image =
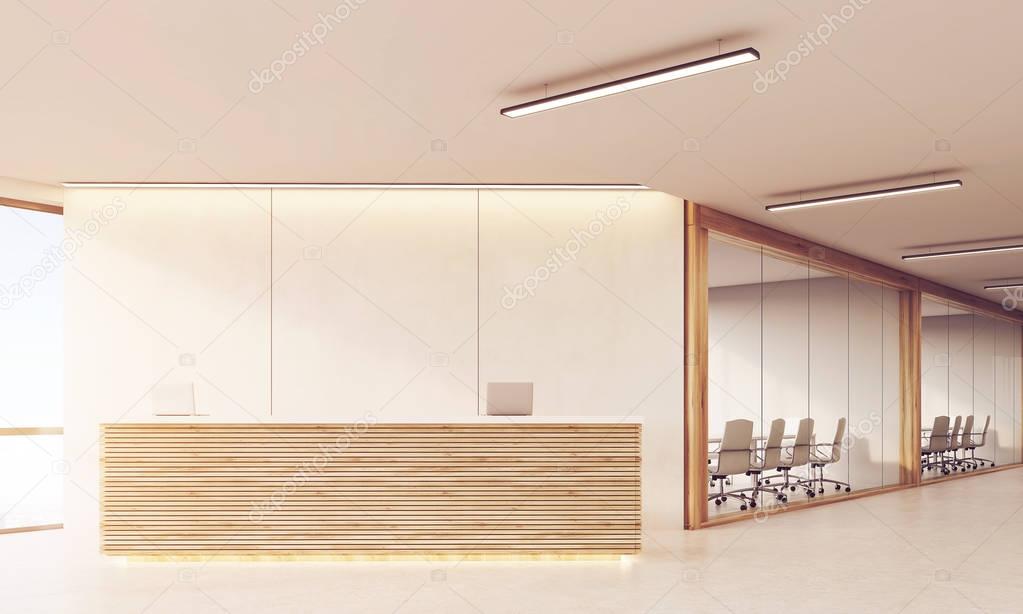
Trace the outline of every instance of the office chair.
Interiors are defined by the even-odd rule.
[[[780,470],[782,449],[782,442],[784,437],[785,419],[776,419],[771,422],[771,427],[764,447],[763,458],[755,459],[750,472],[754,479],[755,486],[751,490],[751,497],[756,501],[763,492],[772,492],[778,501],[784,502],[788,500],[783,491],[769,485],[771,479],[761,479],[762,474],[769,470]]]
[[[813,418],[805,418],[800,420],[795,439],[792,445],[783,447],[790,452],[786,455],[782,455],[778,468],[784,481],[779,488],[782,493],[787,487],[790,492],[794,492],[798,486],[806,487],[802,485],[806,480],[800,479],[796,475],[797,479],[794,484],[790,478],[790,472],[795,468],[806,465],[809,461],[810,457],[811,442],[813,438],[814,422]],[[807,488],[807,495],[812,497],[816,494]]]
[[[846,417],[841,417],[838,421],[835,437],[832,443],[815,444],[811,452],[810,464],[811,468],[810,489],[816,488],[818,494],[824,494],[824,482],[834,484],[836,490],[840,490],[844,487],[846,492],[851,492],[851,485],[846,482],[824,478],[824,470],[827,465],[839,462],[841,458],[841,449],[846,427]],[[821,447],[831,447],[826,455],[821,453]]]
[[[741,491],[724,491],[725,480],[734,475],[748,475],[753,468],[751,462],[753,439],[753,421],[740,419],[727,422],[718,453],[716,466],[709,468],[712,487],[717,481],[719,488],[719,492],[708,495],[707,501],[713,499],[718,507],[728,499],[732,498],[740,501],[740,510],[745,510],[749,507],[756,507],[756,502]]]
[[[952,435],[950,439],[950,450],[952,454],[951,460],[953,471],[958,470],[962,472],[966,472],[968,468],[976,468],[965,455],[965,447],[969,440],[969,436],[972,432],[974,421],[974,415],[967,415],[963,423],[963,428],[961,432],[958,431],[958,417],[956,422],[957,426],[953,428]],[[960,451],[963,451],[963,457],[958,456]]]
[[[988,415],[978,441],[971,429],[967,429],[963,436],[964,440],[964,449],[970,453],[970,457],[969,461],[976,467],[982,467],[989,462],[991,467],[996,466],[993,460],[982,458],[977,458],[974,453],[978,447],[985,447],[987,435],[991,419],[991,415]]]
[[[949,433],[948,440],[948,447],[946,451],[943,455],[950,473],[958,470],[956,450],[957,450],[957,441],[960,436],[963,417],[960,415],[955,417],[954,425]]]
[[[921,446],[921,456],[925,459],[921,466],[921,472],[927,469],[939,468],[943,474],[947,475],[951,472],[946,466],[946,460],[944,454],[949,448],[948,434],[949,416],[936,416],[927,442]]]

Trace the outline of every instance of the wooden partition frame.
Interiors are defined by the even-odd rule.
[[[62,206],[5,197],[0,196],[0,206],[16,208],[54,214],[59,215],[63,215],[63,208]]]
[[[922,371],[921,367],[922,337],[921,333],[922,325],[921,314],[922,302],[920,293],[913,291],[901,291],[900,296],[899,314],[900,382],[902,406],[900,425],[900,483],[904,485],[918,485],[921,481],[921,439],[920,434],[922,410]]]
[[[684,431],[685,529],[693,530],[751,518],[755,511],[709,519],[707,511],[708,407],[707,403],[708,381],[708,245],[711,232],[742,243],[760,246],[781,257],[805,260],[814,266],[878,283],[899,290],[900,354],[900,484],[791,504],[785,507],[757,511],[771,514],[807,508],[921,485],[920,467],[921,389],[921,306],[923,294],[934,295],[958,306],[1023,325],[1023,313],[1006,311],[998,304],[931,281],[722,212],[686,200],[684,308],[685,312],[685,426]]]
[[[684,471],[685,497],[684,505],[685,529],[700,529],[706,519],[708,438],[708,407],[706,402],[708,387],[708,282],[707,271],[709,232],[700,219],[703,208],[686,200],[685,223],[684,303],[685,323],[684,340],[685,362]]]

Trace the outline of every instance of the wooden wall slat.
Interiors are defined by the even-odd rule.
[[[175,552],[191,555],[287,555],[533,553],[576,554],[623,554],[639,552],[641,544],[641,427],[637,424],[184,424],[103,424],[101,520],[102,551],[110,555],[157,556]]]

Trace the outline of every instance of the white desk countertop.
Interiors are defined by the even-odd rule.
[[[231,422],[212,416],[207,420],[194,420],[197,416],[159,416],[160,420],[147,421],[147,423],[158,423],[179,424],[183,422],[200,425],[233,424],[242,424],[254,426],[264,426],[298,424],[447,424],[601,424],[609,425],[620,424],[643,424],[642,416],[554,416],[550,415],[518,416],[462,416],[445,417],[400,417],[380,416],[348,417],[329,419],[292,419],[282,420],[275,417],[268,417],[262,421]]]
[[[377,418],[373,423],[380,424],[500,424],[504,423],[517,424],[643,424],[643,417],[629,416],[537,416],[475,416],[409,418]]]

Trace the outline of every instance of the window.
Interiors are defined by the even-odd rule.
[[[58,214],[4,207],[0,207],[0,337],[5,341],[0,357],[0,382],[4,393],[0,408],[0,532],[59,524],[62,518],[63,478],[67,465],[63,458],[63,260],[61,253],[63,234],[63,217]]]

